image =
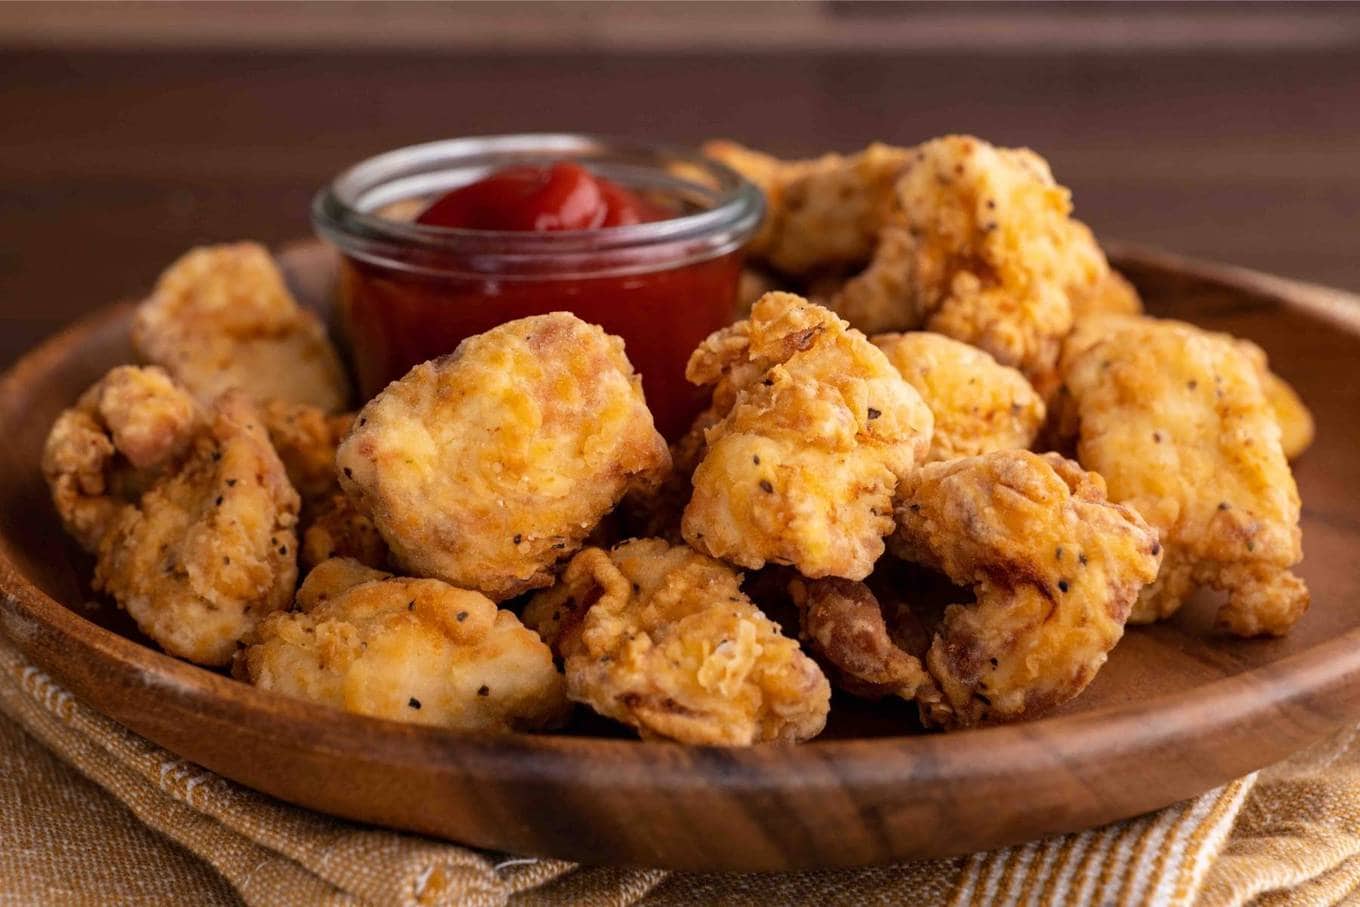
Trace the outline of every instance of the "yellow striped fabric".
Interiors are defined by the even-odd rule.
[[[1354,730],[1283,765],[1149,815],[1101,828],[965,857],[866,869],[769,875],[701,874],[578,866],[560,861],[503,857],[422,838],[366,828],[284,805],[178,759],[79,703],[0,637],[0,765],[22,757],[24,770],[0,773],[0,904],[163,904],[167,882],[173,880],[177,902],[270,904],[531,905],[567,903],[591,905],[776,904],[1063,905],[1146,905],[1334,904],[1354,899],[1360,884],[1360,757]],[[101,848],[68,848],[49,843],[92,833],[87,823],[102,823],[120,851],[114,862]],[[9,847],[10,841],[48,841],[46,847]],[[47,748],[32,748],[19,729]]]

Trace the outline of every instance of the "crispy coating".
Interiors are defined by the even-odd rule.
[[[681,522],[684,510],[692,495],[692,477],[707,448],[705,439],[706,431],[722,419],[715,408],[711,406],[699,414],[687,432],[670,445],[672,469],[659,485],[630,491],[615,512],[620,517],[622,533],[619,537],[659,537],[673,543],[682,543]],[[596,547],[607,547],[592,540]]]
[[[1221,627],[1241,636],[1284,635],[1308,607],[1307,586],[1288,569],[1302,560],[1298,492],[1282,448],[1280,427],[1262,387],[1263,356],[1258,364],[1240,342],[1178,322],[1147,318],[1106,316],[1097,327],[1077,333],[1063,355],[1065,426],[1076,434],[1080,462],[1105,476],[1112,498],[1133,506],[1160,532],[1171,574],[1139,600],[1132,621],[1145,622],[1172,614],[1194,585],[1206,585],[1228,593],[1217,619]]]
[[[1225,334],[1216,334],[1234,342],[1240,351],[1250,359],[1256,371],[1268,403],[1281,430],[1281,443],[1287,459],[1292,460],[1301,455],[1311,444],[1315,435],[1315,425],[1313,416],[1296,391],[1288,382],[1270,370],[1267,355],[1261,347],[1251,341]]]
[[[936,333],[912,332],[903,334],[885,334],[871,338],[908,382],[919,392],[934,416],[934,432],[927,460],[936,461],[981,454],[996,450],[1029,448],[1046,418],[1043,400],[1019,371],[999,364],[984,351]]]
[[[304,570],[309,570],[329,559],[338,558],[353,559],[371,567],[381,567],[387,564],[389,556],[387,545],[371,519],[361,512],[350,498],[341,491],[337,490],[328,497],[307,502],[303,509],[300,561]]]
[[[287,606],[296,581],[296,524],[299,502],[269,441],[253,403],[240,392],[229,392],[216,399],[209,418],[192,432],[184,458],[161,473],[135,503],[123,504],[98,545],[94,587],[107,593],[135,619],[141,630],[172,654],[204,665],[228,664],[239,642],[268,613]]]
[[[1263,391],[1281,430],[1282,449],[1289,460],[1299,458],[1311,445],[1315,436],[1315,424],[1311,412],[1293,387],[1277,374],[1267,369],[1260,374]]]
[[[417,366],[364,407],[337,454],[343,489],[378,528],[397,562],[412,572],[478,590],[498,601],[551,583],[551,565],[572,553],[629,489],[657,484],[671,466],[666,442],[655,430],[638,378],[624,354],[622,340],[565,312],[515,320],[462,342],[452,355]]]
[[[765,221],[748,246],[748,254],[788,275],[806,276],[820,270],[861,267],[869,260],[883,224],[893,205],[893,185],[910,156],[910,150],[876,143],[849,157],[830,153],[814,160],[784,161],[726,140],[706,142],[705,153],[735,169],[761,189],[766,199]]]
[[[925,327],[982,348],[1003,364],[1019,368],[1045,396],[1056,383],[1054,371],[1061,341],[1073,324],[1070,297],[1102,282],[1109,268],[1090,231],[1070,217],[1071,205],[1068,191],[1055,183],[1046,162],[1029,149],[999,149],[971,136],[949,136],[921,144],[896,185],[896,209],[880,234],[873,260],[865,272],[848,282],[833,302],[833,307],[855,327],[873,333]]]
[[[888,622],[878,599],[865,583],[837,578],[817,580],[795,579],[790,586],[790,592],[799,609],[801,635],[813,652],[829,666],[838,687],[863,698],[876,699],[891,696],[921,701],[935,708],[940,700],[938,689],[924,667],[919,654],[911,651],[909,645],[895,633],[911,616],[909,610]]]
[[[933,421],[929,409],[882,352],[829,311],[792,294],[768,294],[754,307],[751,319],[718,332],[697,349],[686,372],[692,382],[715,384],[714,407],[731,402],[729,411],[706,433],[707,447],[692,480],[693,495],[682,517],[682,535],[694,549],[752,569],[770,562],[795,566],[806,576],[864,577],[883,551],[883,536],[892,531],[891,502],[895,484],[922,460],[929,448]]]
[[[1070,295],[1074,320],[1097,314],[1138,315],[1143,313],[1143,304],[1135,287],[1117,271],[1110,269],[1102,280],[1092,285],[1079,286]],[[1073,222],[1084,229],[1084,225]]]
[[[399,578],[338,558],[316,566],[298,594],[301,611],[271,614],[261,625],[239,663],[247,679],[260,688],[374,717],[451,728],[470,733],[538,729],[562,724],[568,712],[563,680],[545,643],[514,616],[479,593],[459,589],[437,580]]]
[[[204,426],[204,416],[192,396],[175,384],[161,368],[122,366],[113,369],[81,396],[74,407],[61,413],[48,435],[41,465],[56,509],[67,531],[92,554],[124,509],[133,505],[161,468],[172,465],[182,458],[194,437]]]
[[[946,728],[1034,717],[1082,692],[1122,636],[1125,622],[1140,589],[1157,577],[1161,551],[1156,532],[1131,508],[1107,501],[1102,478],[1055,454],[1039,455],[1024,451],[998,451],[986,455],[927,465],[908,476],[901,486],[894,554],[941,571],[955,583],[974,587],[975,604],[948,606],[924,661],[942,696],[938,702],[919,701],[924,722]]]
[[[242,390],[258,401],[275,399],[310,404],[329,412],[341,409],[349,398],[349,386],[338,356],[317,316],[298,307],[268,251],[255,243],[242,243],[192,249],[164,271],[152,296],[136,310],[132,339],[140,357],[165,369],[205,404],[233,386]]]
[[[285,466],[290,482],[301,495],[302,509],[299,523],[301,540],[300,561],[304,572],[331,558],[351,558],[375,568],[385,566],[388,559],[387,547],[375,525],[348,497],[340,488],[336,459],[337,445],[353,424],[355,413],[328,415],[318,407],[275,400],[265,404],[260,410],[272,443]]]
[[[659,539],[629,540],[606,552],[597,548],[584,549],[572,560],[557,587],[537,594],[525,610],[525,622],[537,629],[565,659],[568,696],[611,718],[634,726],[644,738],[663,738],[691,744],[741,746],[770,741],[794,742],[812,738],[823,729],[829,709],[830,685],[816,664],[740,591],[740,575],[721,562]]]
[[[286,469],[290,481],[305,501],[326,498],[337,490],[338,484],[335,456],[338,445],[351,426],[355,417],[353,413],[330,415],[318,407],[281,400],[268,400],[259,409],[271,441]]]

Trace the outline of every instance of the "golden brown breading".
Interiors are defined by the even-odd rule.
[[[621,520],[621,537],[659,537],[673,543],[682,543],[681,521],[684,510],[692,494],[692,476],[706,450],[705,436],[708,429],[721,420],[715,409],[711,406],[698,415],[688,431],[670,446],[672,469],[659,485],[628,492],[615,513]],[[607,547],[603,543],[592,541],[596,547]]]
[[[934,416],[934,430],[928,461],[937,461],[1007,449],[1026,449],[1032,444],[1046,415],[1043,401],[1019,371],[999,364],[983,350],[936,333],[913,332],[904,334],[884,334],[871,338],[908,382],[918,391]]]
[[[1074,320],[1097,314],[1138,315],[1143,313],[1143,304],[1135,287],[1117,271],[1110,269],[1104,279],[1093,285],[1078,288],[1070,296]]]
[[[133,341],[140,357],[165,369],[205,404],[233,386],[260,401],[275,399],[310,404],[329,412],[343,408],[349,397],[348,383],[338,356],[317,316],[298,307],[268,251],[255,243],[242,243],[192,249],[168,268],[161,277],[152,296],[138,308],[133,325]]]
[[[1112,498],[1133,506],[1161,533],[1169,564],[1179,570],[1142,597],[1131,619],[1141,623],[1173,613],[1194,583],[1228,592],[1217,619],[1222,627],[1241,636],[1284,635],[1307,608],[1308,594],[1304,582],[1288,570],[1302,559],[1299,497],[1282,448],[1280,428],[1262,387],[1260,367],[1239,342],[1180,323],[1147,318],[1107,316],[1088,333],[1078,332],[1063,355],[1065,425],[1076,434],[1080,462],[1105,476]]]
[[[288,605],[296,580],[296,521],[299,502],[269,441],[253,403],[240,392],[227,392],[214,401],[209,421],[192,433],[184,461],[166,469],[135,504],[122,505],[99,544],[94,582],[134,618],[140,629],[170,653],[205,665],[228,664],[239,642],[266,614]]]
[[[1312,414],[1295,389],[1280,376],[1267,369],[1260,374],[1263,392],[1281,430],[1282,449],[1288,459],[1292,460],[1302,455],[1311,445],[1315,436],[1315,424]]]
[[[1070,297],[1102,282],[1109,267],[1086,227],[1071,219],[1069,192],[1055,183],[1044,159],[1027,149],[1001,149],[969,136],[949,136],[921,144],[896,185],[897,207],[882,232],[871,265],[844,287],[831,306],[854,326],[870,334],[924,327],[981,347],[1003,364],[1019,368],[1044,396],[1057,384],[1053,373],[1061,341],[1073,324]]]
[[[316,566],[299,592],[300,612],[272,614],[262,623],[240,662],[245,676],[258,687],[369,716],[476,732],[538,729],[562,724],[568,711],[563,682],[547,646],[509,611],[501,610],[485,596],[429,579],[395,578],[352,561],[332,560]]]
[[[901,486],[894,554],[941,571],[955,583],[974,587],[976,604],[947,606],[925,661],[943,696],[939,702],[920,701],[923,721],[945,728],[1033,717],[1077,695],[1087,686],[1123,633],[1125,621],[1140,589],[1156,578],[1161,555],[1157,535],[1133,509],[1107,501],[1101,478],[1054,454],[1038,455],[1024,451],[999,451],[981,456],[930,464],[910,474]]]
[[[1287,459],[1292,460],[1301,455],[1312,443],[1315,433],[1314,418],[1294,388],[1285,380],[1270,370],[1267,355],[1261,347],[1253,342],[1224,333],[1214,335],[1233,341],[1251,361],[1256,371],[1268,403],[1281,430],[1281,443]]]
[[[204,416],[192,396],[175,384],[161,368],[122,366],[113,369],[81,396],[74,407],[61,413],[48,435],[41,465],[58,513],[68,531],[90,553],[97,551],[100,542],[123,509],[134,504],[162,467],[171,466],[183,456],[194,437],[204,426]]]
[[[343,488],[362,512],[371,517],[399,563],[414,573],[436,577],[502,600],[551,583],[550,566],[571,553],[629,489],[658,483],[670,468],[668,446],[655,429],[638,378],[624,354],[622,340],[565,312],[515,320],[462,342],[452,355],[417,366],[366,405],[337,453]]]
[[[930,444],[933,417],[921,398],[878,349],[829,311],[792,294],[769,294],[755,305],[751,319],[718,332],[697,349],[686,372],[692,382],[715,384],[714,407],[731,404],[723,419],[707,431],[707,449],[693,477],[693,494],[682,520],[683,538],[699,551],[754,569],[768,562],[793,565],[805,575],[863,578],[883,551],[883,536],[892,531],[891,502],[895,484],[925,456]]]
[[[1210,335],[1232,343],[1251,361],[1260,381],[1268,403],[1281,430],[1281,443],[1287,459],[1292,460],[1301,455],[1312,443],[1316,431],[1313,416],[1296,391],[1288,382],[1270,370],[1267,355],[1261,347],[1250,341],[1222,332],[1205,332]],[[1070,362],[1109,332],[1120,330],[1130,323],[1128,318],[1112,312],[1096,312],[1081,318],[1064,342],[1062,362]],[[1045,431],[1056,447],[1074,444],[1076,437],[1076,414],[1072,410],[1069,391],[1061,386],[1051,408],[1054,417]]]
[[[599,713],[636,727],[644,738],[664,738],[692,744],[740,746],[767,741],[802,741],[821,732],[829,710],[830,686],[816,665],[740,592],[740,575],[721,562],[658,539],[625,541],[607,553],[597,548],[584,549],[571,562],[558,585],[533,597],[524,617],[565,659],[569,698],[588,704]]]
[[[274,400],[262,407],[262,415],[272,443],[285,466],[289,479],[302,498],[302,508],[299,522],[301,543],[300,561],[304,571],[332,558],[352,558],[372,567],[385,567],[388,557],[387,547],[373,522],[350,501],[339,485],[336,457],[338,444],[352,425],[356,414],[328,415],[317,407]]]
[[[268,400],[260,407],[261,415],[273,446],[284,464],[291,483],[305,501],[327,498],[338,489],[335,455],[339,443],[351,426],[356,416],[352,413],[329,415],[318,407],[279,400]]]
[[[349,558],[375,568],[384,567],[390,558],[387,545],[371,519],[362,513],[348,496],[338,489],[328,497],[307,502],[303,509],[300,562],[304,570],[308,570],[331,558]]]
[[[894,633],[900,625],[900,620],[887,621],[878,600],[865,583],[837,578],[817,580],[795,579],[789,589],[799,609],[801,634],[811,650],[831,667],[837,687],[858,696],[876,700],[889,695],[936,705],[941,697],[934,681],[926,671],[919,656],[925,653],[913,653]]]
[[[892,187],[910,155],[909,150],[876,143],[853,155],[828,154],[814,160],[784,161],[725,140],[706,142],[704,153],[732,167],[760,188],[765,196],[767,213],[759,231],[748,245],[748,254],[786,274],[802,277],[827,268],[859,268],[870,259],[883,223],[892,206]]]

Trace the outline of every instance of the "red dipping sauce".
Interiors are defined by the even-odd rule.
[[[515,136],[450,141],[393,152],[352,168],[318,198],[313,214],[319,230],[341,248],[341,309],[363,393],[371,395],[418,363],[452,351],[462,339],[514,319],[563,309],[624,338],[628,358],[643,377],[643,387],[659,430],[671,440],[683,434],[704,404],[706,393],[684,381],[684,368],[691,352],[708,334],[730,321],[742,262],[740,250],[761,216],[759,192],[725,168],[701,158],[658,149],[622,148],[579,136]],[[393,206],[420,210],[413,222],[391,216]],[[534,143],[544,146],[536,155],[524,149]]]

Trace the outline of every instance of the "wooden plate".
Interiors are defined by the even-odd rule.
[[[1360,357],[1360,300],[1337,292],[1146,251],[1120,250],[1116,262],[1140,287],[1154,310],[1258,340],[1313,408],[1320,424],[1317,442],[1296,467],[1304,503],[1305,576],[1313,590],[1313,608],[1288,639],[1244,642],[1216,637],[1208,625],[1212,601],[1195,601],[1169,624],[1130,630],[1088,692],[1057,715],[1033,723],[948,734],[914,734],[905,707],[878,713],[838,700],[830,734],[805,746],[719,750],[588,735],[476,738],[354,716],[264,693],[147,648],[115,610],[88,602],[89,562],[61,535],[39,474],[39,451],[54,416],[111,365],[130,360],[127,305],[100,312],[45,343],[22,360],[0,383],[0,626],[33,661],[95,707],[175,753],[256,789],[320,811],[490,848],[588,861],[714,870],[772,870],[872,863],[973,851],[1123,818],[1186,798],[1285,756],[1360,715]],[[325,252],[310,244],[285,253],[289,276],[309,300],[327,298],[333,267]]]

